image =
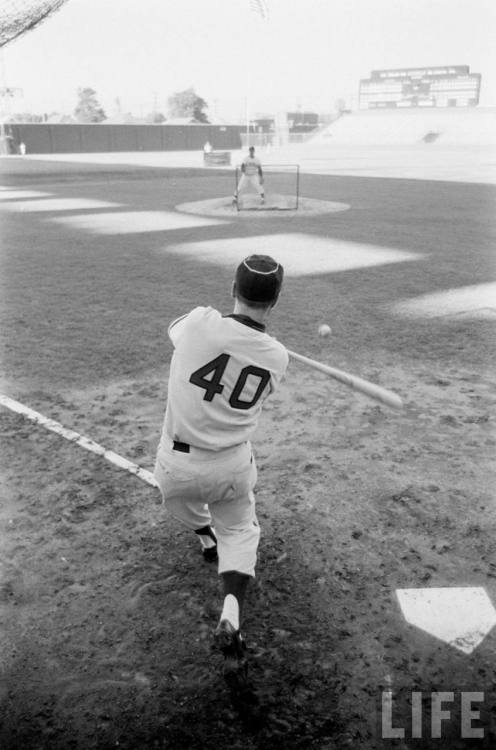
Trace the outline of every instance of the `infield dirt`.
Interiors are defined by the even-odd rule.
[[[351,210],[334,216],[243,222],[242,236],[295,231],[423,253],[425,261],[289,279],[270,327],[290,348],[395,390],[407,404],[401,414],[390,411],[293,362],[282,389],[268,402],[254,444],[259,473],[257,501],[262,533],[257,580],[249,592],[244,627],[259,707],[236,711],[219,674],[220,658],[211,652],[211,635],[219,613],[220,589],[215,569],[203,563],[196,539],[165,514],[154,490],[21,417],[2,411],[0,553],[0,747],[10,750],[190,748],[208,750],[298,749],[471,748],[454,721],[443,740],[387,741],[380,739],[381,690],[483,690],[489,703],[484,748],[495,745],[495,630],[468,656],[405,623],[396,601],[396,588],[482,585],[496,605],[494,466],[494,375],[492,322],[464,317],[419,319],[393,317],[386,307],[392,300],[487,281],[491,265],[493,188],[481,185],[305,176],[301,191],[311,198],[349,203]],[[2,215],[1,381],[4,392],[147,468],[152,468],[165,404],[170,347],[166,334],[167,322],[197,304],[211,304],[229,313],[231,268],[198,265],[194,259],[167,254],[167,244],[237,236],[239,225],[102,237],[78,233],[30,215]],[[2,183],[25,188],[27,182],[62,196],[83,196],[120,202],[138,210],[172,210],[178,203],[227,194],[230,178],[220,174],[175,170],[70,172],[57,166],[29,176],[3,174]],[[334,333],[324,340],[315,335],[317,321],[328,320]],[[409,726],[406,701],[394,718],[398,726]]]

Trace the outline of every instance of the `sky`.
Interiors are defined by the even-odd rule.
[[[340,97],[355,108],[360,78],[367,78],[373,69],[465,64],[482,75],[481,106],[496,106],[496,0],[283,0],[267,0],[269,20],[264,22],[250,9],[250,0],[68,0],[67,4],[37,28],[4,47],[0,69],[1,84],[22,89],[23,95],[13,106],[13,111],[72,113],[77,103],[77,90],[81,87],[93,87],[108,117],[119,109],[142,117],[156,109],[167,115],[167,99],[175,92],[191,87],[208,102],[210,120],[244,122],[247,104],[250,117],[300,108],[324,113],[332,111]]]

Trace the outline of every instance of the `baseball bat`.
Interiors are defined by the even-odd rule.
[[[338,369],[329,366],[307,357],[292,351],[288,349],[288,354],[294,359],[326,374],[332,378],[365,395],[392,408],[399,409],[403,408],[403,403],[400,397],[393,392],[359,377]]]

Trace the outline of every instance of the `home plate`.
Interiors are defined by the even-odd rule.
[[[59,211],[64,211],[112,208],[117,208],[122,204],[113,203],[94,199],[76,198],[46,198],[42,200],[33,200],[17,201],[0,203],[0,210],[19,212],[36,212]],[[0,198],[4,195],[0,193]]]
[[[192,256],[196,260],[225,266],[227,264],[235,266],[247,256],[253,253],[271,255],[281,262],[288,277],[326,273],[422,259],[423,255],[400,250],[333,239],[328,239],[301,233],[290,234],[273,234],[202,241],[167,246],[166,251]]]
[[[180,214],[175,212],[155,211],[129,211],[125,212],[109,212],[87,215],[51,218],[50,220],[72,228],[103,235],[142,233],[221,224],[226,223],[221,220]]]
[[[393,305],[390,309],[394,312],[403,316],[432,318],[437,317],[489,318],[494,318],[496,314],[496,282],[462,287],[432,294],[424,295],[408,300],[404,300]]]
[[[396,593],[404,616],[407,622],[467,654],[472,653],[488,634],[496,624],[496,610],[483,587],[464,587],[456,588],[398,589]]]

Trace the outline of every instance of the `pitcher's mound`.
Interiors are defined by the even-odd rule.
[[[272,217],[280,215],[307,216],[346,211],[350,208],[350,204],[300,197],[296,208],[296,201],[294,196],[274,194],[268,194],[265,200],[265,204],[261,204],[259,197],[248,195],[241,197],[239,207],[233,202],[232,196],[185,203],[175,206],[177,211],[208,216],[245,219],[267,217]]]

